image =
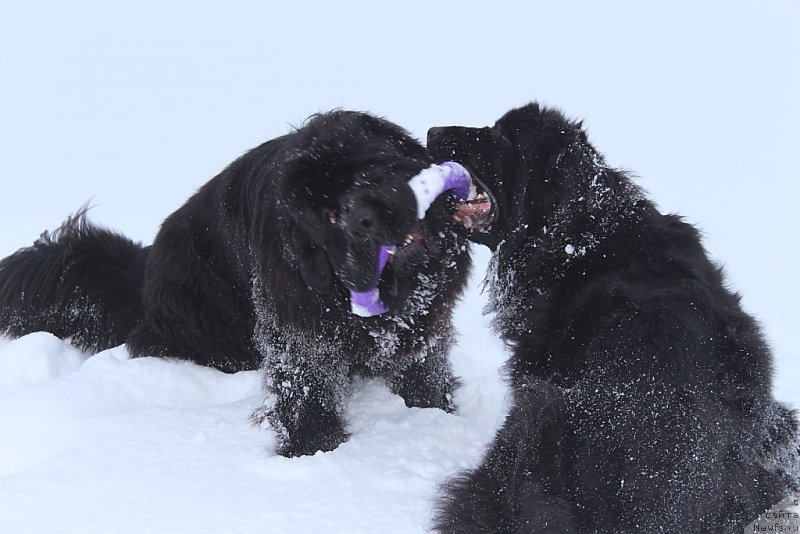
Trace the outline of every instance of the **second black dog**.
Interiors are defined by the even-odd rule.
[[[797,467],[795,416],[771,397],[772,357],[755,320],[741,309],[738,296],[726,289],[721,270],[708,259],[696,230],[674,215],[662,215],[625,174],[608,167],[579,126],[559,113],[533,104],[508,112],[492,128],[431,128],[428,145],[435,158],[460,161],[471,170],[489,196],[460,206],[457,217],[474,230],[473,239],[494,249],[490,294],[498,331],[513,347],[509,368],[515,404],[480,466],[448,484],[435,527],[442,533],[604,532],[736,532],[789,493]]]

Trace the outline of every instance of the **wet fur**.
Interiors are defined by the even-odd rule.
[[[499,203],[499,219],[490,231],[473,235],[475,240],[495,249],[489,287],[496,328],[513,350],[508,366],[514,405],[479,466],[445,484],[434,526],[439,533],[608,532],[738,532],[761,512],[784,498],[797,483],[797,423],[794,413],[771,397],[772,356],[756,321],[741,309],[739,296],[727,289],[721,269],[709,260],[696,229],[674,215],[662,215],[627,175],[607,166],[580,126],[554,110],[532,104],[506,113],[493,127],[431,129],[428,146],[435,158],[460,161],[487,183]]]
[[[344,407],[353,373],[382,377],[411,406],[452,409],[450,395],[455,383],[447,356],[453,340],[452,307],[465,284],[470,264],[464,229],[451,220],[452,199],[443,196],[432,206],[422,224],[425,241],[400,248],[380,281],[381,296],[391,312],[379,317],[361,318],[350,313],[349,290],[362,290],[375,281],[378,245],[401,242],[416,221],[416,202],[405,181],[432,162],[425,149],[398,126],[374,116],[358,112],[336,111],[315,116],[294,132],[260,145],[233,162],[165,220],[152,246],[143,247],[86,221],[84,209],[66,221],[58,231],[0,261],[0,332],[16,337],[38,330],[50,331],[86,350],[98,351],[126,342],[132,355],[181,358],[230,372],[264,366],[266,389],[273,403],[261,412],[279,433],[278,453],[291,456],[332,449],[346,439]]]

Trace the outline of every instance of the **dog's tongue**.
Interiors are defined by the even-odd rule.
[[[428,167],[410,179],[408,183],[415,195],[417,202],[418,219],[423,219],[428,209],[439,196],[446,192],[451,191],[459,200],[466,201],[475,197],[476,192],[468,171],[458,163],[452,162],[446,162],[441,164]],[[351,291],[351,305],[352,313],[364,317],[369,317],[385,313],[387,309],[380,297],[377,285],[363,292]],[[378,270],[376,280],[380,280],[383,270],[396,247],[392,245],[380,246],[378,262]]]

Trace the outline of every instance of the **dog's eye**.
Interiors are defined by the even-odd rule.
[[[333,225],[337,223],[338,219],[337,208],[329,206],[318,206],[314,209],[323,223]]]

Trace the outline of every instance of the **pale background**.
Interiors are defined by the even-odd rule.
[[[612,164],[632,170],[663,209],[682,213],[706,232],[709,251],[728,268],[730,285],[743,293],[745,307],[761,319],[777,354],[777,396],[799,404],[797,307],[800,297],[797,273],[800,60],[800,1],[551,2],[259,2],[3,2],[0,6],[0,257],[15,251],[91,199],[93,220],[150,243],[161,221],[197,188],[242,152],[301,123],[310,113],[335,107],[369,110],[401,124],[422,140],[429,125],[487,125],[508,109],[536,99],[584,120],[591,139]],[[0,398],[0,526],[1,532],[104,531],[91,518],[106,519],[120,531],[180,531],[172,521],[182,505],[191,531],[336,532],[414,532],[424,530],[435,485],[458,468],[475,462],[499,419],[504,391],[495,378],[504,354],[481,317],[477,281],[458,314],[463,346],[455,363],[467,383],[461,395],[462,418],[443,415],[427,427],[424,416],[396,405],[397,437],[377,444],[355,434],[349,446],[328,455],[287,463],[268,452],[271,437],[247,428],[241,415],[259,402],[257,375],[245,375],[243,388],[199,406],[196,418],[181,411],[177,420],[205,428],[218,414],[219,404],[236,400],[227,419],[252,447],[245,452],[204,440],[170,448],[160,438],[179,425],[157,409],[183,409],[189,388],[178,366],[167,380],[159,364],[93,358],[81,368],[82,357],[50,340],[3,342],[8,389]],[[375,406],[376,414],[353,418],[382,424],[388,393],[366,384],[352,410]],[[395,466],[409,428],[433,459]],[[138,448],[124,432],[115,440],[116,424],[128,428],[130,412],[144,421],[138,432],[161,446]],[[237,467],[219,466],[217,476],[181,479],[228,453]],[[87,402],[120,407],[98,421],[82,413]],[[175,387],[175,397],[150,405],[151,392]],[[59,369],[59,350],[76,358],[74,367]],[[161,508],[143,502],[140,488],[150,488]],[[141,391],[131,392],[135,378],[119,379],[126,371],[142,378]],[[444,429],[459,446],[448,447],[435,431]],[[55,424],[45,416],[56,408],[66,410]],[[215,377],[209,387],[217,392],[224,378]],[[97,378],[104,361],[114,371]],[[262,483],[279,472],[280,485]],[[479,269],[485,264],[486,252],[478,249]],[[239,479],[242,494],[227,487]],[[398,486],[380,486],[395,476]],[[360,505],[371,497],[382,505]]]

